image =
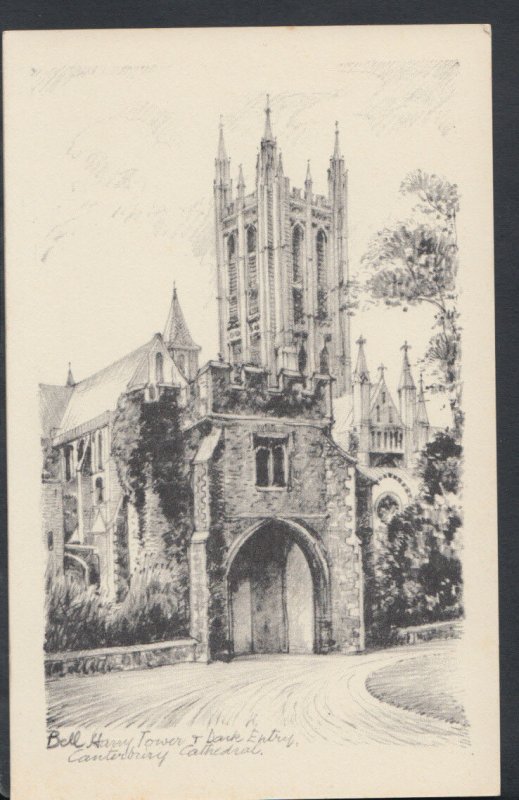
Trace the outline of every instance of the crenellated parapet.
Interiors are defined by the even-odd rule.
[[[305,376],[296,370],[281,369],[277,377],[277,385],[272,387],[268,369],[250,364],[243,364],[238,367],[225,362],[210,361],[201,369],[192,389],[191,399],[187,416],[193,421],[208,416],[216,415],[255,416],[260,415],[273,418],[284,418],[322,421],[327,424],[331,421],[331,396],[332,378],[326,374],[315,373],[310,377]]]

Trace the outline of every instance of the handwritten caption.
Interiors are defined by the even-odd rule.
[[[265,731],[253,726],[248,730],[241,731],[237,730],[222,732],[214,728],[202,733],[191,733],[184,735],[158,735],[150,730],[140,731],[136,734],[121,738],[112,738],[105,733],[77,730],[64,734],[55,728],[49,731],[47,737],[47,750],[61,749],[67,751],[67,760],[71,763],[87,763],[105,761],[119,761],[142,760],[152,762],[161,767],[169,756],[193,757],[222,756],[261,756],[269,749],[294,747],[296,742],[292,733],[285,733],[275,727]]]

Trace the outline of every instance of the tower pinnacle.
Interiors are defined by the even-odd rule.
[[[339,138],[339,123],[337,120],[335,123],[335,138],[334,151],[333,156],[334,160],[340,160],[341,156]]]
[[[354,376],[354,380],[361,382],[369,382],[369,373],[364,347],[366,340],[362,335],[359,338],[355,343],[359,346],[356,366]]]
[[[220,115],[219,130],[219,137],[217,159],[219,161],[227,161],[227,157],[224,139],[223,126],[223,117],[224,116]]]
[[[419,386],[419,390],[416,407],[416,413],[415,418],[416,422],[424,426],[429,426],[429,421],[427,412],[425,396],[424,395],[423,374],[424,373],[420,372]]]
[[[277,171],[278,176],[283,176],[284,174],[283,164],[282,157],[282,153],[280,149],[279,153]]]
[[[238,181],[237,186],[238,190],[242,189],[245,187],[245,183],[243,173],[242,164],[239,165],[239,170]]]
[[[402,371],[399,386],[399,391],[403,389],[416,389],[411,372],[411,369],[408,354],[409,349],[412,347],[405,341],[401,348],[403,354]]]
[[[269,93],[266,97],[265,118],[265,126],[263,140],[268,141],[274,141],[271,124],[271,113]]]
[[[68,362],[68,372],[67,376],[66,385],[67,386],[71,387],[75,385],[75,383],[71,369],[71,362]]]

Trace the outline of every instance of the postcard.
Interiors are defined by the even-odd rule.
[[[13,800],[179,800],[490,795],[499,793],[499,733],[491,113],[491,29],[487,25],[31,31],[4,34],[8,480],[12,754]]]

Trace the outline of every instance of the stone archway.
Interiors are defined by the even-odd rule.
[[[229,611],[229,637],[234,655],[252,653],[301,653],[324,652],[328,645],[329,583],[328,568],[317,539],[301,525],[276,519],[263,521],[246,532],[234,543],[227,560],[227,580]]]

